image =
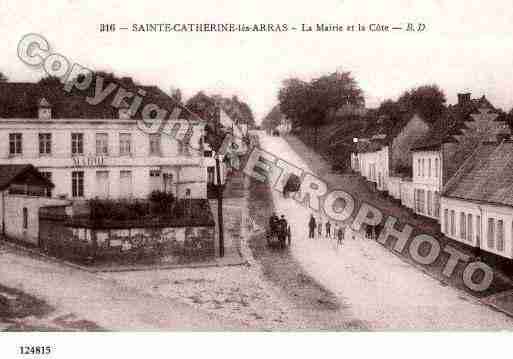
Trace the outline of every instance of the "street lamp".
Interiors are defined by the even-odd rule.
[[[224,184],[224,177],[221,172],[221,165],[222,155],[217,153],[216,153],[215,157],[216,163],[216,181],[215,186],[217,190],[218,216],[219,241],[219,253],[220,257],[224,257],[224,239],[223,218],[222,209],[223,205],[222,202],[223,198]]]

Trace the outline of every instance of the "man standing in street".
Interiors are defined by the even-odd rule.
[[[326,231],[326,238],[329,239],[331,238],[331,224],[328,219],[325,225]]]
[[[340,226],[337,231],[336,236],[337,234],[338,244],[341,245],[343,244],[344,237],[344,234],[345,228],[341,226]]]
[[[309,225],[309,238],[312,239],[314,238],[316,223],[315,219],[312,213],[310,218]]]
[[[318,238],[321,239],[322,239],[322,218],[320,215],[319,218],[317,225]]]

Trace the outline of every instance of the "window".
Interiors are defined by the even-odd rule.
[[[435,178],[439,178],[438,177],[439,161],[437,157],[435,160],[435,165],[434,172]]]
[[[464,240],[466,240],[466,215],[464,212],[460,212],[460,238]]]
[[[151,134],[149,135],[150,155],[154,155],[159,156],[161,155],[161,148],[160,143],[161,145],[161,138],[160,134]]]
[[[417,189],[417,212],[422,213],[426,212],[425,211],[425,191],[423,190]]]
[[[433,192],[429,191],[427,193],[427,214],[431,216],[432,214],[432,204],[433,202],[432,197],[432,193]]]
[[[423,178],[425,175],[425,159],[422,159],[422,163],[421,172],[422,170],[421,175]]]
[[[151,170],[149,171],[150,181],[150,193],[153,191],[160,190],[158,191],[162,190],[162,186],[161,171],[159,170]]]
[[[495,222],[494,218],[489,218],[488,221],[487,243],[487,247],[491,249],[493,249],[495,246]]]
[[[42,155],[47,155],[51,154],[51,133],[40,133],[39,136],[39,154]]]
[[[453,210],[451,210],[450,215],[450,234],[453,236],[455,236],[455,211]]]
[[[432,160],[430,159],[428,159],[428,177],[431,177],[432,169]]]
[[[480,216],[476,216],[476,245],[480,246],[481,234],[481,218]]]
[[[469,242],[472,242],[473,240],[473,221],[472,214],[468,214],[467,219],[467,238]]]
[[[28,227],[28,210],[25,206],[22,211],[23,211],[23,229],[27,229]]]
[[[109,198],[110,194],[110,190],[109,173],[108,171],[96,171],[96,196],[100,198]]]
[[[132,195],[132,172],[130,171],[120,171],[120,193],[122,198],[130,198]]]
[[[18,155],[22,154],[22,134],[20,133],[10,133],[9,136],[9,151],[10,155]]]
[[[108,134],[106,133],[97,133],[96,136],[96,154],[99,155],[108,155],[108,149],[109,151],[108,144]]]
[[[173,191],[173,187],[174,189],[173,182],[173,175],[168,173],[164,173],[163,178],[164,191],[168,193],[174,192]]]
[[[130,134],[123,133],[119,135],[120,145],[120,155],[123,156],[131,155],[131,134]]]
[[[82,171],[73,171],[72,174],[72,197],[83,197],[84,195],[84,172]]]
[[[71,137],[72,155],[81,155],[84,153],[83,134],[81,133],[73,133],[72,132]]]
[[[497,223],[497,250],[502,252],[503,250],[504,252],[504,224],[503,220],[498,220]]]
[[[50,181],[52,181],[52,172],[44,171],[41,172],[41,173],[43,177],[44,177]],[[46,189],[46,195],[49,197],[53,196],[52,195],[51,188],[47,188],[49,189]]]
[[[434,201],[433,200],[434,212],[434,216],[437,218],[439,218],[440,214],[440,198],[439,193],[435,191],[433,195]]]
[[[421,177],[419,176],[421,176],[421,161],[422,160],[418,159],[417,168],[417,176]]]
[[[448,234],[449,233],[448,226],[448,209],[444,209],[444,233]]]

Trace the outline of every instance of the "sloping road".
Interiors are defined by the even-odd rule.
[[[307,238],[307,225],[311,211],[290,198],[283,198],[282,194],[272,190],[273,201],[278,214],[285,214],[292,227],[292,243],[291,252],[309,274],[329,290],[334,293],[341,302],[350,309],[355,317],[363,321],[372,330],[447,330],[451,329],[486,330],[513,329],[513,320],[501,313],[495,311],[465,294],[445,286],[403,261],[375,242],[357,238],[356,240],[346,239],[342,246],[337,246],[334,240],[312,240]],[[261,133],[260,142],[263,149],[307,171],[315,174],[285,140],[279,137],[272,137]]]

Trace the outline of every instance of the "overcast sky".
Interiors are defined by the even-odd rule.
[[[180,88],[187,98],[202,89],[209,93],[220,93],[227,96],[236,95],[250,104],[258,121],[277,101],[276,96],[282,80],[292,76],[307,79],[337,70],[350,70],[363,88],[368,108],[387,98],[395,98],[404,90],[423,83],[437,83],[445,92],[450,103],[455,102],[457,92],[473,92],[473,98],[485,94],[494,104],[508,111],[513,105],[513,7],[510,1],[438,0],[429,1],[389,0],[380,2],[367,0],[265,1],[218,0],[214,1],[183,0],[143,1],[132,2],[115,0],[87,1],[68,0],[36,1],[0,0],[0,23],[2,31],[0,46],[0,70],[13,81],[36,81],[43,73],[26,66],[17,58],[16,51],[19,40],[25,33],[39,33],[48,39],[53,50],[84,66],[131,76],[143,84],[156,84],[167,92],[171,87]],[[285,23],[295,26],[318,23],[361,24],[379,23],[397,26],[410,22],[424,22],[427,26],[426,33],[349,33],[305,33],[301,32],[271,33],[139,33],[125,31],[110,33],[99,33],[99,23],[112,23],[129,26],[135,23]]]

